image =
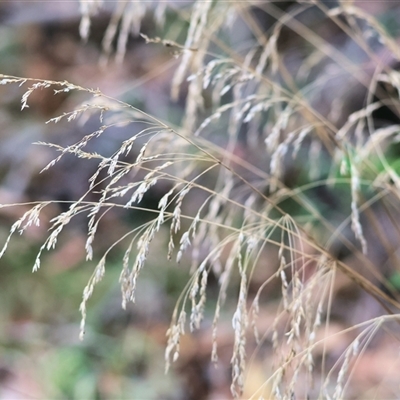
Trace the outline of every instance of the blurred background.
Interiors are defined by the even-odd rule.
[[[216,282],[210,281],[205,321],[199,331],[182,339],[180,359],[168,374],[164,373],[165,336],[175,304],[190,275],[185,260],[178,266],[166,260],[165,251],[168,241],[168,231],[161,232],[154,245],[164,251],[150,253],[148,261],[140,277],[136,304],[122,311],[119,278],[125,243],[115,246],[108,259],[105,278],[96,288],[88,304],[87,332],[84,341],[79,341],[80,305],[83,290],[100,256],[124,233],[148,220],[146,213],[110,211],[102,221],[95,246],[95,260],[86,263],[85,247],[87,218],[75,219],[62,234],[55,250],[43,255],[41,268],[36,274],[31,272],[37,252],[47,236],[48,221],[67,207],[67,203],[86,193],[88,180],[96,170],[97,164],[67,156],[52,168],[40,174],[41,169],[57,155],[52,149],[32,144],[36,142],[51,142],[67,145],[96,129],[92,123],[44,124],[47,120],[73,108],[83,100],[79,95],[66,93],[54,96],[52,90],[35,91],[29,99],[29,108],[21,111],[21,97],[27,86],[5,85],[0,88],[0,204],[22,203],[18,206],[0,208],[0,244],[6,240],[11,226],[31,206],[22,204],[34,201],[58,200],[60,204],[51,204],[45,209],[41,226],[30,229],[22,236],[14,236],[0,264],[0,399],[224,399],[230,398],[230,360],[233,342],[231,319],[236,297],[226,303],[219,330],[219,368],[211,364],[211,327],[218,286]],[[100,43],[110,20],[110,2],[93,18],[89,39],[84,43],[79,36],[80,13],[78,1],[56,2],[20,2],[0,1],[0,73],[17,76],[67,81],[86,87],[98,88],[109,96],[121,99],[151,114],[175,123],[180,123],[184,109],[184,97],[173,103],[170,99],[170,84],[177,62],[167,47],[146,44],[141,37],[129,37],[124,61],[118,65],[111,57],[107,65],[99,61],[104,59]],[[392,343],[384,338],[367,354],[368,359],[353,374],[354,398],[361,398],[370,387],[383,380],[394,382],[398,374],[384,369],[388,361],[398,362]],[[346,320],[359,320],[365,311],[365,300],[356,295],[347,281],[344,285],[336,319],[330,326],[332,332],[344,329]],[[357,57],[352,43],[320,16],[311,13],[304,22],[342,51]],[[267,362],[272,347],[268,344],[251,360],[244,399],[263,385],[271,365]],[[376,15],[395,36],[400,34],[399,7],[394,3],[382,1],[364,5],[367,11]],[[348,93],[348,82],[345,78],[331,87],[342,100],[338,120],[345,120],[364,98],[365,92],[356,88]],[[130,134],[129,128],[109,131],[90,145],[90,150],[105,154],[112,154]],[[288,57],[288,66],[298,68],[298,35],[282,34],[282,49]],[[276,285],[259,318],[265,327],[272,325],[279,300],[280,286]],[[166,12],[166,29],[175,29],[177,41],[184,38],[187,21],[177,22],[174,12]],[[324,349],[328,354],[341,354],[347,346],[347,335],[341,335]],[[141,31],[152,37],[160,35],[150,11],[142,21]],[[156,187],[144,200],[143,207],[154,208],[165,191]],[[320,113],[327,116],[331,109],[326,93],[322,89],[316,101]],[[315,192],[315,202],[330,213],[331,193]],[[275,20],[266,13],[254,13],[261,25],[270,26]],[[393,124],[399,117],[390,112],[374,116],[378,120]],[[249,291],[254,294],[265,278],[255,275]],[[238,148],[238,154],[256,160],[263,155],[246,154],[246,148]],[[352,304],[351,310],[344,312],[342,304]],[[284,2],[281,8],[290,7],[293,2]],[[250,342],[249,347],[255,349],[257,344]],[[339,189],[335,196],[342,197]]]

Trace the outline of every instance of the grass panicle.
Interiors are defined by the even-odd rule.
[[[387,254],[386,265],[398,265],[398,244],[388,238],[379,216],[383,213],[395,231],[400,232],[395,219],[399,209],[400,182],[398,164],[390,155],[400,138],[400,124],[378,120],[376,114],[385,107],[399,117],[400,74],[394,67],[400,60],[400,47],[375,16],[354,2],[295,1],[289,9],[272,2],[216,2],[196,0],[192,5],[120,1],[115,5],[103,42],[103,65],[112,62],[114,41],[116,62],[124,62],[129,35],[139,36],[144,15],[152,14],[164,36],[141,35],[148,45],[172,48],[177,67],[170,87],[172,100],[185,99],[184,114],[178,126],[95,89],[85,88],[71,83],[0,75],[0,85],[18,85],[25,89],[20,108],[27,109],[32,92],[51,89],[55,94],[79,92],[86,98],[73,109],[50,119],[47,123],[72,124],[97,119],[99,127],[69,146],[45,143],[59,154],[43,170],[54,167],[66,154],[96,162],[98,168],[88,183],[87,191],[51,220],[50,231],[37,256],[33,271],[39,270],[42,254],[54,248],[65,227],[80,214],[87,216],[86,260],[100,259],[84,291],[81,306],[81,338],[85,331],[87,304],[96,286],[107,273],[107,257],[113,246],[126,244],[120,277],[123,309],[135,300],[141,272],[150,253],[163,251],[154,247],[155,236],[167,231],[169,238],[164,258],[191,266],[191,277],[178,300],[167,335],[165,356],[166,370],[179,359],[181,335],[200,329],[205,318],[210,276],[215,277],[219,288],[212,325],[212,360],[218,363],[218,328],[227,297],[234,295],[231,393],[239,399],[244,393],[252,340],[271,349],[272,369],[264,381],[274,399],[315,397],[336,399],[345,398],[351,385],[352,373],[374,337],[394,320],[398,311],[397,293],[388,285],[387,274],[375,260],[376,245]],[[340,289],[340,276],[383,304],[382,314],[333,333],[331,317]],[[103,255],[95,255],[93,248],[101,219],[113,208],[124,210],[144,209],[152,220],[128,231]],[[132,133],[112,155],[91,151],[89,145],[113,129],[129,126]],[[41,211],[52,202],[39,202],[13,224],[0,256],[5,252],[12,235],[39,224]],[[104,2],[82,0],[80,34],[87,41],[92,20]],[[352,340],[332,364],[327,346],[331,335]],[[280,292],[273,323],[266,327],[261,318],[271,292],[276,299],[276,287]],[[341,31],[342,45],[333,43],[319,28],[310,29],[311,19]],[[143,199],[158,186],[163,193],[155,210],[142,206]],[[180,35],[162,23],[169,12],[187,25]],[[365,99],[348,112],[349,92],[358,89]],[[359,60],[346,49],[358,48]],[[352,253],[346,260],[339,255],[340,251]],[[96,194],[97,201],[90,200],[90,194]]]

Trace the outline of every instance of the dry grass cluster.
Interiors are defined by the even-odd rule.
[[[312,397],[335,399],[350,397],[352,372],[378,333],[398,335],[398,292],[390,280],[398,267],[400,230],[398,223],[400,180],[396,154],[400,137],[399,110],[400,73],[396,69],[400,60],[399,42],[374,15],[373,4],[367,2],[307,0],[287,3],[246,1],[198,1],[192,4],[119,1],[115,7],[103,41],[104,64],[123,61],[129,35],[140,35],[142,18],[152,15],[164,37],[141,36],[151,46],[165,46],[176,59],[176,69],[171,86],[171,99],[185,102],[184,116],[178,126],[98,91],[68,83],[1,75],[0,84],[17,84],[26,89],[21,104],[26,109],[33,91],[54,90],[54,94],[80,91],[86,98],[78,107],[47,122],[51,124],[98,118],[98,129],[70,146],[42,143],[60,153],[44,170],[68,154],[99,163],[97,170],[88,183],[87,192],[52,220],[51,232],[39,252],[33,270],[39,269],[42,251],[53,249],[62,230],[76,215],[87,215],[86,259],[91,260],[98,225],[111,208],[141,209],[141,201],[149,190],[159,184],[164,192],[156,209],[145,210],[155,217],[122,236],[117,243],[127,243],[120,278],[123,308],[133,301],[149,253],[163,251],[152,243],[161,230],[170,230],[166,259],[191,263],[191,278],[178,301],[171,322],[165,356],[167,370],[179,357],[181,335],[200,328],[207,299],[207,286],[211,275],[218,280],[219,292],[214,315],[212,360],[218,362],[218,325],[230,283],[237,286],[237,306],[231,320],[235,339],[232,354],[232,395],[240,398],[245,382],[248,338],[253,334],[259,346],[268,345],[273,349],[273,369],[254,398],[262,398],[267,391],[276,400]],[[361,293],[377,302],[379,311],[349,320],[347,328],[333,334],[330,325],[344,286]],[[90,152],[87,145],[111,129],[130,126],[132,134],[113,155]],[[105,276],[110,248],[101,258],[83,292],[81,332],[84,336],[87,304],[97,283]],[[4,254],[11,236],[39,223],[42,210],[52,202],[36,203],[13,226],[0,255]],[[91,20],[102,5],[102,1],[81,1],[82,20],[80,30],[83,40],[89,37]],[[266,328],[259,317],[279,284],[281,301],[272,325]],[[342,335],[351,339],[333,361],[328,352],[330,339]],[[248,292],[255,276],[264,276],[256,291]],[[390,382],[379,388],[386,397],[394,387]],[[174,14],[176,23],[164,24],[167,14]],[[380,109],[389,112],[392,119],[381,118]],[[91,192],[98,196],[96,203],[87,199]]]

